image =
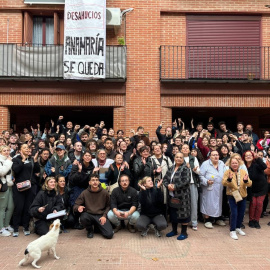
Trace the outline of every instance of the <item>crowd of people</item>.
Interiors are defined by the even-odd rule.
[[[65,210],[61,220],[63,233],[68,228],[81,230],[86,228],[88,238],[92,238],[97,231],[108,239],[125,227],[132,233],[139,231],[142,237],[146,237],[150,229],[158,237],[162,236],[161,231],[167,228],[170,219],[172,230],[165,236],[185,240],[188,236],[188,228],[198,231],[198,221],[202,221],[207,229],[213,229],[214,225],[230,227],[229,236],[237,241],[238,235],[245,236],[243,221],[246,209],[246,202],[249,201],[249,227],[260,229],[260,218],[268,216],[267,210],[270,178],[270,133],[266,130],[261,140],[253,131],[252,125],[237,122],[236,132],[229,131],[225,122],[219,122],[217,129],[211,116],[205,130],[201,121],[194,126],[192,118],[190,130],[186,128],[184,123],[180,118],[175,121],[161,133],[164,123],[159,124],[156,131],[157,139],[150,141],[142,126],[138,127],[136,132],[132,129],[129,137],[121,130],[107,129],[103,121],[93,127],[86,125],[82,128],[69,121],[64,125],[64,116],[59,116],[57,122],[51,121],[51,126],[42,133],[39,125],[29,131],[26,127],[21,135],[11,129],[3,131],[0,140],[0,236],[19,237],[19,227],[23,226],[23,234],[27,236],[32,232],[29,226],[33,224],[35,233],[42,235],[47,234],[51,221],[47,215]],[[181,223],[181,233],[177,232]]]

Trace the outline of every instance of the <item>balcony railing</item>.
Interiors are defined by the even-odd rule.
[[[190,80],[270,80],[270,63],[269,59],[270,53],[269,47],[257,47],[223,46],[160,46],[160,77],[161,81]]]
[[[0,79],[30,79],[28,80],[37,79],[63,79],[63,45],[49,45],[41,46],[30,44],[0,44]],[[106,81],[112,80],[119,81],[126,81],[126,46],[110,46],[106,46]]]

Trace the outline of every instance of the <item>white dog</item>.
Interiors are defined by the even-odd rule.
[[[24,253],[25,254],[24,259],[23,259],[19,262],[19,266],[22,266],[28,260],[30,255],[33,259],[34,259],[32,263],[33,266],[37,268],[41,268],[41,266],[37,266],[36,264],[39,259],[40,259],[42,251],[48,250],[48,256],[50,253],[50,249],[53,253],[56,260],[61,258],[56,255],[55,247],[57,243],[58,238],[60,229],[60,220],[58,219],[52,223],[50,227],[50,231],[45,235],[42,236],[29,244],[26,249]]]

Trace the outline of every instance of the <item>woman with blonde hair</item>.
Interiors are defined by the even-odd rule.
[[[241,159],[241,155],[237,153],[233,153],[230,157],[231,158],[236,158],[234,159],[238,160],[239,164],[239,169],[241,169],[245,170],[248,175],[248,170],[242,158]],[[229,169],[229,160],[224,164],[226,165],[226,169]]]
[[[247,191],[247,187],[250,187],[252,185],[252,181],[249,179],[248,174],[244,169],[240,169],[240,162],[235,156],[230,158],[227,162],[229,167],[229,169],[225,171],[222,182],[223,185],[227,187],[226,192],[231,211],[230,222],[230,235],[232,239],[237,240],[238,238],[237,234],[244,236],[245,234],[241,229],[241,225],[243,221],[246,205]]]
[[[52,213],[56,213],[64,209],[64,205],[61,197],[59,194],[55,177],[47,177],[42,187],[42,190],[38,193],[29,209],[30,215],[34,218],[35,226],[35,230],[38,235],[45,235],[49,230],[49,223],[46,218],[48,214]]]
[[[13,197],[12,192],[12,188],[13,184],[11,172],[12,162],[10,155],[10,149],[7,145],[4,145],[0,146],[0,236],[9,236],[12,234],[9,232],[13,232],[13,228],[9,225],[13,213],[14,207]]]

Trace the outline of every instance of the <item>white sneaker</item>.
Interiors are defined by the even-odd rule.
[[[192,226],[192,229],[195,231],[199,230],[198,229],[198,227],[196,226]]]
[[[239,235],[244,236],[247,234],[245,232],[240,229],[242,228],[236,228],[236,231]]]
[[[14,232],[14,230],[10,225],[4,229],[6,229],[6,230],[10,232]]]
[[[12,234],[4,228],[2,228],[0,232],[0,236],[9,236]]]
[[[217,220],[216,223],[217,225],[222,226],[226,226],[226,223],[222,220]]]
[[[209,229],[213,229],[214,228],[211,222],[206,222],[204,225],[205,227]]]
[[[231,231],[230,233],[230,237],[235,240],[238,240],[238,236],[236,235],[236,231]]]

